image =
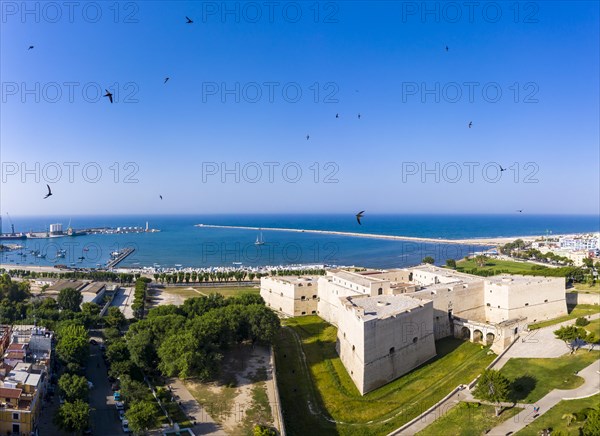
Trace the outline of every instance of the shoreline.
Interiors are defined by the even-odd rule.
[[[418,237],[390,235],[364,233],[323,230],[264,227],[239,226],[204,224],[195,224],[194,227],[205,228],[215,228],[244,230],[263,231],[274,231],[318,234],[353,237],[394,240],[402,241],[432,243],[437,243],[461,245],[496,246],[511,242],[517,239],[521,239],[525,241],[532,241],[545,237],[542,235],[503,237],[459,239],[436,238]],[[552,235],[552,237],[560,237],[565,235]]]

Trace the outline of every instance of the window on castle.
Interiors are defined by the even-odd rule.
[[[525,306],[529,306],[529,303],[525,303]]]
[[[391,347],[389,350],[389,353],[390,355],[395,353],[395,347]]]
[[[418,339],[418,337],[414,337],[413,339],[413,343],[417,343]]]

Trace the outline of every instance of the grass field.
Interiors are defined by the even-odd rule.
[[[581,428],[584,422],[581,415],[579,419],[573,421],[568,427],[566,419],[561,418],[566,414],[572,413],[575,414],[588,408],[598,407],[600,403],[600,393],[593,396],[582,399],[562,401],[526,427],[515,434],[519,436],[537,436],[541,430],[545,429],[552,428],[553,433],[561,431],[561,435],[570,436],[579,436]]]
[[[525,403],[532,403],[537,401],[554,389],[560,389],[564,390],[573,389],[583,384],[584,380],[574,373],[588,366],[600,357],[599,351],[580,350],[576,353],[565,355],[558,358],[513,358],[499,371],[512,381],[511,388],[510,401]]]
[[[275,351],[278,382],[287,434],[292,436],[310,434],[373,435],[386,434],[417,416],[442,398],[458,385],[469,383],[493,360],[494,355],[487,355],[488,349],[471,343],[449,338],[436,342],[437,358],[392,382],[361,397],[335,351],[337,329],[315,316],[288,319],[275,344]],[[304,367],[302,352],[305,356],[308,368]],[[300,347],[297,338],[303,343]]]
[[[587,330],[595,334],[596,338],[600,338],[600,319],[596,319],[591,321],[590,322],[590,323],[584,327]]]
[[[498,418],[495,415],[495,406],[481,405],[478,403],[469,403],[461,402],[442,417],[416,435],[421,436],[435,436],[444,435],[467,436],[478,436],[482,434],[487,430],[492,428],[519,413],[522,409],[518,408],[504,409]]]
[[[510,261],[493,259],[488,260],[485,266],[480,266],[472,259],[467,260],[462,260],[457,263],[457,270],[469,270],[475,268],[481,271],[498,270],[502,270],[512,274],[525,274],[535,268],[533,267],[539,268],[539,265],[523,262]]]
[[[163,292],[170,294],[177,295],[183,298],[191,298],[205,295],[206,296],[212,293],[219,293],[226,297],[236,296],[242,293],[249,293],[260,294],[260,288],[250,287],[238,287],[232,286],[230,287],[191,287],[191,289],[186,287],[166,287]]]
[[[600,312],[600,305],[585,305],[581,304],[573,307],[568,307],[569,312],[568,315],[550,320],[542,322],[528,325],[529,329],[536,329],[553,325],[566,321],[580,317],[595,314]]]
[[[586,283],[578,283],[574,285],[574,289],[578,291],[578,292],[589,293],[600,293],[600,282],[596,282],[596,284],[595,285],[591,285]]]

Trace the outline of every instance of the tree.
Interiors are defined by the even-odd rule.
[[[89,346],[86,328],[81,325],[66,324],[60,327],[57,331],[58,342],[56,346],[56,351],[59,358],[66,363],[77,363],[81,365],[86,361],[89,353]]]
[[[140,401],[130,405],[130,409],[126,412],[126,417],[129,422],[129,426],[132,431],[136,433],[141,433],[158,426],[158,420],[156,414],[156,407],[154,402],[148,401]]]
[[[477,255],[474,260],[479,267],[484,267],[486,264],[488,260],[488,257],[484,255]]]
[[[253,436],[276,436],[277,432],[273,429],[269,427],[262,425],[255,425],[253,431]]]
[[[135,364],[146,371],[155,369],[157,357],[156,348],[154,344],[154,336],[151,330],[142,330],[135,334],[128,335],[127,345],[130,353],[131,359]]]
[[[499,404],[508,398],[510,382],[506,377],[498,371],[491,369],[485,369],[482,374],[473,393],[474,397],[483,400],[496,403],[495,411],[497,416],[498,416],[502,408]]]
[[[126,341],[122,339],[120,339],[113,342],[107,347],[106,352],[106,356],[109,362],[113,363],[114,362],[118,362],[122,361],[129,360],[130,356]]]
[[[105,318],[107,326],[112,327],[119,329],[124,328],[126,321],[126,319],[124,315],[118,307],[110,307]]]
[[[446,266],[450,268],[455,269],[456,267],[456,261],[453,259],[447,259],[446,262]]]
[[[588,335],[588,332],[583,328],[570,325],[571,326],[564,326],[554,332],[555,336],[559,339],[563,340],[570,349],[572,354],[581,347],[585,343],[585,339]]]
[[[77,400],[81,400],[85,401],[88,399],[89,391],[88,383],[86,378],[81,376],[65,373],[60,378],[57,385],[64,394],[66,401],[70,402],[74,402]]]
[[[148,396],[150,392],[148,386],[141,382],[134,380],[133,381],[129,375],[123,375],[120,379],[121,394],[129,404],[131,404],[145,400]]]
[[[600,434],[600,410],[596,409],[589,412],[586,420],[582,428],[582,436],[596,436]]]
[[[80,311],[80,305],[83,299],[82,293],[72,288],[65,288],[60,291],[57,300],[59,307],[64,310],[69,310],[75,312]]]
[[[433,264],[435,262],[434,258],[430,256],[427,256],[422,259],[422,263],[429,264]]]
[[[58,413],[55,418],[55,423],[62,429],[71,432],[81,433],[88,427],[89,421],[89,404],[81,400],[77,400],[74,402],[65,402],[59,409]]]

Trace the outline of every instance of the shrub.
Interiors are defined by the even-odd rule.
[[[590,322],[584,317],[580,317],[576,319],[576,325],[579,326],[585,326],[589,324]]]

